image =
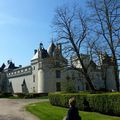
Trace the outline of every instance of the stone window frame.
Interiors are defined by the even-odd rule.
[[[36,76],[34,74],[33,76],[33,82],[35,82],[35,80]]]
[[[56,78],[61,78],[61,70],[56,70]]]

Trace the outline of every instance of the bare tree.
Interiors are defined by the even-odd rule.
[[[119,83],[118,66],[118,62],[117,58],[120,54],[120,22],[120,0],[89,0],[88,4],[92,11],[91,10],[92,17],[91,15],[91,19],[94,23],[93,27],[93,31],[101,36],[100,42],[101,40],[104,44],[103,48],[104,46],[109,47],[108,54],[110,54],[112,56],[114,65],[114,72],[116,84],[116,88],[118,92],[119,90]]]
[[[81,55],[82,51],[83,51],[83,47],[85,43],[88,33],[87,22],[87,18],[82,13],[76,6],[71,8],[70,8],[67,6],[63,6],[58,8],[57,8],[55,12],[55,16],[53,26],[54,24],[55,32],[56,32],[58,37],[57,40],[58,41],[62,43],[64,48],[64,53],[68,55],[68,57],[73,57],[75,56],[80,63],[82,67],[82,73],[84,76],[91,90],[94,91],[95,89],[93,84],[88,73],[88,68],[85,66],[84,61]],[[81,72],[80,68],[73,68],[75,69]]]
[[[91,39],[88,41],[87,42],[87,53],[90,54],[91,58],[95,63],[97,65],[97,69],[99,69],[101,74],[102,79],[104,83],[104,85],[103,90],[107,91],[107,76],[108,64],[105,64],[103,61],[103,56],[105,55],[106,51],[106,49],[102,46],[101,45],[99,41],[99,37],[97,34],[95,39],[95,37]]]

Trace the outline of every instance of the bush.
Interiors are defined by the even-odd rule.
[[[12,94],[10,93],[1,93],[0,96],[0,98],[7,98],[12,96]]]
[[[76,93],[77,91],[75,87],[75,83],[72,81],[73,82],[68,81],[70,82],[63,82],[62,85],[63,83],[62,87],[63,91],[70,93]]]
[[[75,97],[76,99],[77,107],[81,110],[83,110],[83,104],[82,103],[84,98],[86,98],[86,94],[81,94],[81,95],[78,93],[59,93],[55,92],[57,93],[49,93],[49,96],[48,94],[50,102],[52,105],[65,107],[69,107],[68,101],[71,97]],[[80,105],[80,109],[79,107]]]
[[[19,98],[24,98],[25,94],[23,93],[16,93],[13,95]]]
[[[32,98],[38,98],[41,97],[49,95],[46,93],[38,94],[40,93],[30,93],[26,94],[22,93],[16,93],[15,95],[19,97],[19,98],[23,98],[27,99]]]
[[[92,94],[84,92],[79,92],[81,93],[49,93],[49,99],[51,104],[57,106],[68,107],[68,102],[69,98],[73,97],[77,98],[76,99],[77,106],[79,110],[84,110],[84,106],[83,102],[85,98],[88,101],[90,109],[89,110],[102,113],[111,115],[115,115],[120,116],[120,93],[106,93],[96,94]]]

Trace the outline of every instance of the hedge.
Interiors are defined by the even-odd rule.
[[[77,106],[79,110],[84,110],[84,106],[83,102],[85,98],[88,101],[90,109],[88,110],[91,111],[100,112],[100,113],[112,115],[120,116],[120,93],[106,93],[96,94],[92,94],[83,92],[81,93],[49,93],[49,99],[51,104],[57,106],[68,107],[68,102],[69,98],[74,97],[76,98],[76,104],[77,102],[76,106]]]

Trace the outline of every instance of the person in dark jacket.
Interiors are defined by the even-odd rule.
[[[81,120],[81,116],[80,118],[78,110],[75,106],[76,104],[76,102],[75,98],[70,98],[69,101],[69,105],[70,107],[67,114],[66,120]]]

